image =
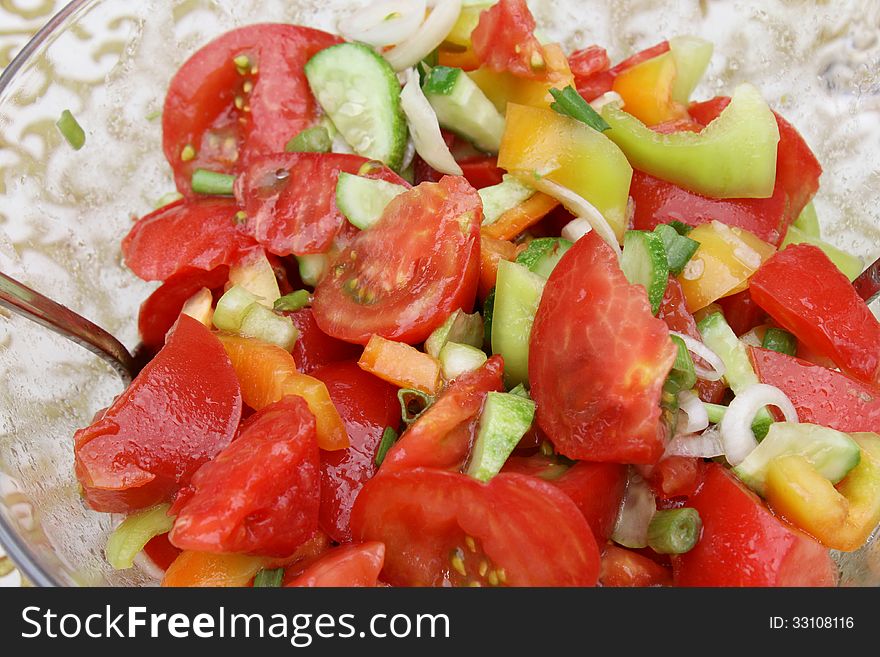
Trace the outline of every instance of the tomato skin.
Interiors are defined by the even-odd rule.
[[[253,160],[236,182],[236,195],[247,215],[245,230],[269,251],[278,256],[317,254],[327,252],[337,234],[354,229],[335,205],[336,187],[340,172],[356,174],[368,160],[358,155],[327,153],[277,153]],[[386,167],[376,167],[375,171],[366,176],[409,187],[408,183]]]
[[[880,432],[880,388],[863,383],[842,373],[770,350],[749,347],[750,359],[761,382],[778,387],[789,397],[797,411],[800,421],[829,427],[846,433],[863,432]]]
[[[463,178],[447,176],[438,183],[424,183],[393,200],[378,223],[369,230],[360,232],[339,255],[315,290],[313,308],[315,319],[321,329],[330,336],[353,343],[366,344],[373,334],[392,340],[413,344],[421,343],[456,309],[472,310],[476,295],[480,269],[480,247],[479,230],[482,219],[482,205],[479,195]]]
[[[720,465],[709,463],[702,489],[688,501],[688,506],[698,509],[703,525],[701,538],[690,552],[673,558],[674,583],[680,586],[834,586],[837,582],[837,569],[826,548],[811,538],[778,519],[764,506],[763,502]]]
[[[327,365],[343,361],[357,359],[362,350],[359,346],[338,340],[327,335],[318,327],[311,308],[306,308],[292,313],[286,313],[291,319],[299,331],[299,337],[292,351],[298,369],[305,374],[309,374]]]
[[[772,197],[761,199],[716,199],[705,197],[639,171],[634,170],[630,193],[635,205],[634,225],[637,229],[652,230],[656,225],[676,220],[695,226],[715,220],[747,230],[765,241],[777,246],[781,243],[789,226],[816,193],[822,169],[806,143],[794,127],[775,113],[780,134],[778,146],[776,183]],[[692,104],[689,109],[693,119],[703,126],[714,120],[729,103],[729,98],[719,97],[706,102]]]
[[[382,578],[394,586],[414,586],[468,585],[471,581],[486,582],[476,571],[476,565],[482,560],[488,561],[490,572],[504,571],[502,583],[512,586],[591,586],[596,584],[599,566],[598,548],[587,523],[573,502],[555,487],[536,478],[517,474],[499,474],[486,485],[459,473],[421,468],[376,476],[365,486],[355,505],[352,518],[354,540],[383,542],[387,546]],[[451,565],[450,554],[459,550],[467,573],[461,576]],[[470,547],[465,537],[473,539]]]
[[[374,476],[378,468],[375,463],[376,451],[386,427],[397,428],[400,423],[400,408],[395,387],[364,371],[351,361],[328,365],[314,372],[314,376],[325,383],[331,398],[344,422],[351,445],[345,450],[321,451],[321,491],[320,526],[335,542],[344,543],[352,540],[349,522],[352,506],[364,483]]]
[[[208,272],[193,269],[182,271],[174,275],[148,297],[141,306],[138,325],[142,343],[152,350],[157,351],[165,344],[165,336],[176,321],[186,301],[203,288],[214,289],[222,287],[228,279],[229,268],[224,265]]]
[[[472,46],[477,58],[484,67],[496,72],[509,72],[519,77],[538,80],[546,79],[547,74],[542,46],[534,35],[536,24],[525,0],[502,0],[495,5],[481,13],[478,25],[471,34]],[[533,62],[539,62],[539,66],[533,66]]]
[[[627,470],[623,465],[611,463],[594,463],[580,461],[569,467],[559,476],[556,472],[560,466],[556,458],[538,455],[528,457],[511,456],[503,468],[503,472],[518,473],[537,477],[555,486],[565,493],[577,506],[587,521],[596,540],[602,542],[607,540],[613,531],[626,488]]]
[[[687,304],[682,287],[677,278],[670,276],[665,294],[662,300],[657,316],[665,322],[670,330],[687,335],[702,342],[702,339],[693,316],[687,309]],[[698,378],[696,386],[697,392],[701,400],[710,403],[720,403],[723,398],[726,388],[724,381],[710,381]],[[697,362],[708,368],[708,364],[698,358]]]
[[[607,68],[609,63],[606,51],[598,46],[591,46],[586,49],[576,52],[569,58],[572,68],[576,88],[581,95],[589,102],[612,90],[615,79],[623,72],[648,60],[670,51],[668,41],[664,41],[635,54],[611,68]]]
[[[497,157],[493,156],[472,156],[458,161],[464,176],[475,189],[481,189],[502,183],[504,171],[497,166]]]
[[[634,587],[667,586],[671,585],[672,577],[669,569],[647,557],[638,553],[609,543],[605,548],[601,562],[600,584],[605,587]]]
[[[287,587],[375,587],[384,562],[385,546],[378,542],[369,542],[358,545],[348,545],[335,548],[321,556],[318,560],[307,567],[301,574],[285,585]]]
[[[177,273],[189,268],[210,271],[223,265],[231,265],[240,260],[243,255],[256,248],[256,243],[236,227],[234,219],[238,208],[232,200],[211,199],[191,202],[179,201],[164,207],[140,219],[123,240],[122,248],[126,264],[138,277],[148,281],[165,281]]]
[[[829,357],[846,373],[867,383],[877,384],[880,379],[880,323],[854,289],[847,278],[819,248],[808,244],[795,244],[790,246],[771,257],[752,277],[750,287],[752,298],[784,328],[790,331],[809,348],[818,353]]]
[[[499,356],[493,356],[479,369],[461,375],[447,386],[431,407],[420,416],[399,439],[386,455],[380,470],[384,474],[421,467],[448,468],[460,467],[466,459],[472,443],[475,421],[481,410],[488,392],[503,390],[503,359]]]
[[[291,554],[315,533],[318,523],[320,470],[314,418],[304,400],[298,397],[287,396],[259,411],[243,423],[238,438],[212,461],[204,465],[192,478],[193,493],[180,509],[170,536],[171,542],[181,549],[219,553],[244,553],[262,556],[284,557]]]
[[[283,151],[287,142],[315,121],[319,111],[304,74],[304,64],[317,52],[342,41],[339,37],[309,28],[280,24],[256,24],[230,31],[198,50],[178,71],[170,83],[163,112],[163,150],[174,171],[177,187],[184,194],[191,195],[191,175],[198,168],[224,173],[237,173],[256,156]],[[237,70],[233,59],[245,54],[258,69],[258,73],[247,72],[244,76]],[[181,156],[187,145],[194,149],[196,156],[187,162]],[[248,110],[236,108],[235,96],[245,100]],[[246,83],[254,85],[250,94],[243,91]]]
[[[181,316],[162,350],[141,372],[129,387],[91,427],[77,431],[74,437],[75,467],[87,504],[96,511],[125,513],[169,500],[178,488],[187,484],[194,473],[228,445],[238,425],[242,407],[240,387],[230,362],[218,340],[199,322],[187,316]]]
[[[662,386],[676,356],[665,323],[653,317],[644,287],[630,285],[623,274],[613,251],[594,231],[579,239],[563,257],[547,281],[531,332],[529,362],[532,397],[537,405],[537,422],[560,453],[572,459],[626,463],[653,463],[659,459],[664,449],[659,403]]]

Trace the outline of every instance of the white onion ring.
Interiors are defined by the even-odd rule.
[[[787,422],[798,423],[799,419],[795,408],[790,400],[779,388],[761,383],[748,386],[739,393],[730,404],[720,424],[722,443],[727,460],[733,466],[739,465],[757,445],[751,426],[758,412],[766,406],[775,406],[781,410]]]
[[[708,363],[713,369],[709,370],[694,363],[694,370],[698,378],[709,381],[717,381],[721,379],[726,372],[726,367],[720,357],[703,343],[685,334],[678,332],[670,331],[670,335],[674,335],[683,341],[689,352],[697,356]]]
[[[561,237],[573,243],[577,241],[592,230],[591,224],[585,219],[579,217],[568,223],[561,231]]]
[[[452,155],[442,136],[437,116],[421,89],[419,77],[414,69],[410,69],[407,81],[400,94],[401,108],[406,116],[410,134],[416,150],[425,162],[439,172],[452,175],[462,175],[462,170]]]
[[[698,396],[689,391],[683,391],[678,394],[679,409],[684,413],[686,420],[683,425],[677,428],[677,433],[688,434],[692,434],[700,432],[706,429],[709,425],[709,419],[707,410]],[[679,424],[682,424],[681,419],[679,416]]]
[[[679,456],[697,458],[713,458],[724,455],[724,450],[719,429],[713,427],[700,434],[681,434],[674,437],[667,446],[664,454],[664,458],[668,456]]]
[[[425,0],[374,0],[371,4],[356,11],[352,14],[339,20],[337,25],[340,33],[350,40],[364,43],[377,47],[395,45],[412,37],[425,20],[426,4]]]
[[[461,11],[462,0],[431,0],[428,4],[433,7],[430,13],[414,34],[391,49],[382,54],[395,71],[400,71],[415,65],[436,49],[448,35],[456,24]]]
[[[602,239],[609,244],[619,258],[622,253],[620,245],[613,230],[608,222],[595,206],[574,192],[543,177],[535,181],[529,181],[536,189],[560,201],[566,209],[573,213],[576,217],[585,219]]]

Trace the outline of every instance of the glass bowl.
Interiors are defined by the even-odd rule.
[[[287,21],[332,30],[336,17],[360,3],[341,0],[74,0],[25,47],[0,78],[0,269],[59,300],[111,331],[131,349],[137,345],[136,309],[153,288],[128,272],[121,262],[119,244],[135,217],[147,213],[174,186],[161,150],[159,113],[170,77],[191,52],[225,30],[252,22]],[[569,50],[595,43],[607,46],[614,60],[676,34],[696,34],[711,39],[717,48],[709,72],[694,97],[705,98],[727,91],[740,81],[755,82],[771,103],[799,128],[826,168],[816,205],[828,240],[871,261],[880,254],[880,130],[880,4],[873,0],[834,2],[743,0],[615,0],[532,0],[531,4],[543,36],[561,42]],[[138,568],[114,573],[104,561],[103,550],[113,518],[85,509],[73,474],[72,435],[122,390],[112,370],[82,349],[22,319],[1,314],[0,333],[0,540],[28,579],[39,585],[141,585],[155,582]],[[880,584],[880,548],[874,547],[839,558],[845,585]],[[53,125],[64,109],[71,109],[87,132],[86,146],[75,153]]]

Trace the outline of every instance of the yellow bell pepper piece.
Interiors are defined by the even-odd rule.
[[[626,226],[626,210],[632,173],[632,168],[621,150],[603,134],[574,119],[559,114],[555,111],[517,104],[509,104],[506,127],[499,153],[498,165],[527,182],[537,176],[544,177],[580,195],[596,207],[610,224],[621,242]]]
[[[553,88],[563,89],[573,83],[573,77],[566,56],[558,44],[543,45],[544,57],[548,73],[546,80],[534,80],[518,77],[508,72],[496,72],[483,68],[467,73],[503,115],[509,102],[534,107],[548,108],[554,100],[548,91]]]
[[[463,2],[461,11],[455,24],[450,32],[445,39],[446,42],[462,48],[468,48],[471,44],[471,35],[473,31],[477,26],[479,22],[481,13],[496,4],[497,0],[476,1],[474,3]]]
[[[862,448],[860,463],[835,487],[825,479],[802,457],[779,457],[770,463],[767,475],[766,498],[772,509],[812,535],[829,548],[845,551],[854,551],[863,546],[880,521],[880,436],[872,433],[858,433],[850,435]]]
[[[651,126],[672,120],[684,118],[687,114],[685,106],[671,99],[677,75],[676,65],[671,51],[652,58],[624,71],[615,78],[612,89],[624,99],[623,109],[647,125]]]
[[[678,279],[682,286],[688,310],[693,313],[707,306],[718,299],[744,290],[748,284],[748,280],[763,263],[773,255],[775,248],[749,232],[717,221],[697,226],[687,236],[701,245]]]

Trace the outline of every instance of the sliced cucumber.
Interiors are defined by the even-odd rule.
[[[342,172],[339,175],[336,190],[336,203],[338,208],[351,224],[362,230],[370,229],[381,217],[386,207],[394,198],[407,191],[405,187],[379,179],[373,179]]]
[[[483,206],[483,225],[490,225],[499,219],[503,214],[524,202],[535,194],[535,190],[519,182],[515,177],[505,174],[501,183],[478,190]]]
[[[516,394],[508,393],[488,392],[479,423],[479,430],[472,452],[467,474],[483,482],[488,481],[499,472],[514,449],[531,426],[533,421],[536,407],[534,401]]]
[[[321,106],[348,143],[359,155],[380,161],[396,171],[402,165],[407,135],[406,124],[400,105],[400,84],[393,69],[383,58],[367,46],[355,43],[342,43],[318,52],[305,66],[305,73],[312,91]]]
[[[497,153],[500,147],[505,125],[504,118],[473,80],[460,69],[436,65],[429,73],[423,85],[423,92],[436,113],[441,126],[458,134],[471,142],[480,150]]]
[[[781,456],[798,455],[804,457],[825,478],[835,484],[842,480],[860,461],[861,450],[858,444],[846,434],[829,428],[810,424],[779,422],[772,425],[763,441],[746,458],[734,471],[740,479],[759,494],[763,495],[768,466],[773,459]]]
[[[531,271],[547,279],[565,253],[573,246],[572,242],[563,238],[539,238],[531,241],[525,250],[517,256],[516,262],[525,265]]]
[[[673,100],[686,105],[689,101],[692,93],[705,73],[711,59],[713,51],[713,43],[701,38],[692,36],[680,36],[669,39],[669,46],[676,69],[676,75],[671,94]]]
[[[727,323],[723,315],[716,312],[703,319],[698,325],[701,336],[705,345],[717,354],[724,364],[726,372],[724,378],[735,394],[739,394],[742,390],[751,385],[759,383],[759,380],[750,362],[746,345],[741,342]]]
[[[311,255],[296,256],[300,277],[303,283],[312,287],[316,286],[324,274],[329,264],[329,258],[323,254],[315,254]]]
[[[545,279],[529,271],[525,266],[516,263],[500,260],[496,283],[491,333],[491,345],[494,354],[499,354],[504,358],[505,380],[508,388],[528,381],[528,365],[529,341],[531,330],[545,284]]]
[[[220,330],[238,333],[240,329],[245,316],[252,305],[260,301],[260,297],[239,286],[233,286],[218,300],[212,320],[215,327]]]
[[[480,348],[484,341],[484,323],[479,313],[467,314],[460,310],[456,310],[448,317],[444,323],[431,334],[425,343],[425,352],[438,359],[443,348],[447,342],[454,342]]]
[[[299,332],[290,317],[280,315],[258,303],[254,303],[249,308],[244,316],[238,333],[247,337],[252,337],[278,346],[288,351],[292,350],[299,336]]]
[[[634,285],[639,284],[645,288],[654,314],[658,311],[668,284],[669,269],[664,242],[657,234],[641,231],[628,231],[625,235],[621,267],[629,282]]]
[[[454,380],[464,373],[476,370],[486,362],[488,358],[482,350],[470,345],[462,344],[455,342],[447,342],[440,351],[439,356],[443,378],[447,381]]]
[[[850,281],[854,280],[862,271],[864,267],[863,261],[858,257],[845,252],[797,227],[794,223],[789,227],[781,246],[782,249],[793,244],[807,243],[817,247],[822,250],[825,254]]]
[[[817,238],[821,238],[821,232],[818,215],[813,202],[810,202],[805,206],[796,220],[791,224],[811,237]]]

